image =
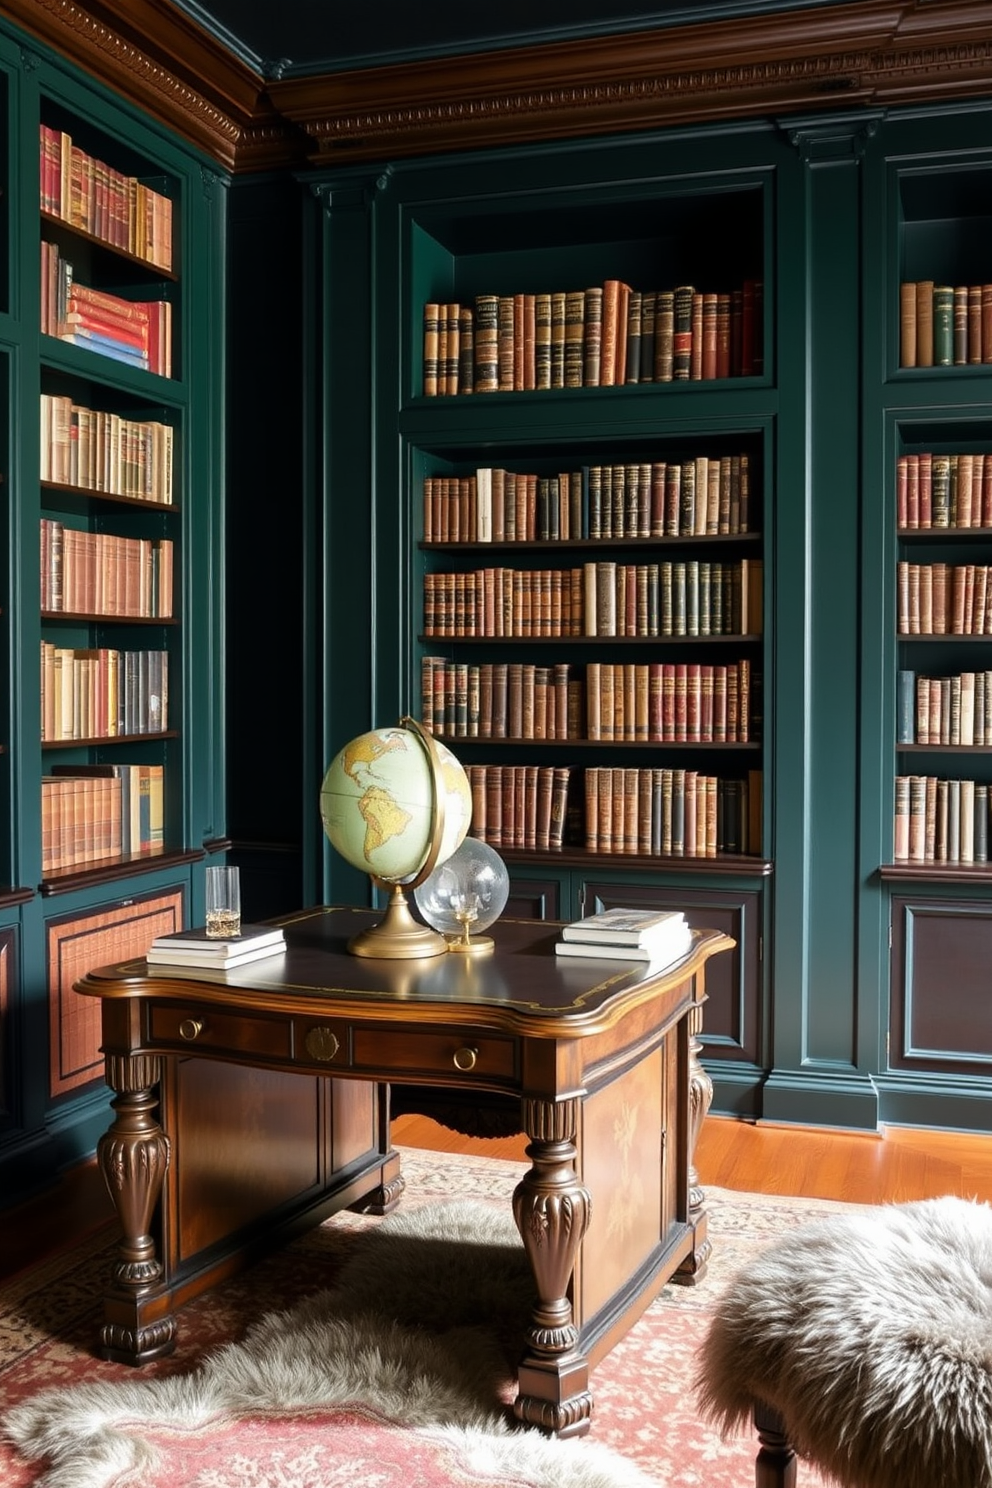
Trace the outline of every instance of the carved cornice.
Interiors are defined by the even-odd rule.
[[[3,14],[215,159],[225,170],[294,163],[301,158],[296,126],[277,115],[265,93],[264,81],[167,0],[95,0],[83,6],[72,0],[3,0]]]
[[[935,4],[922,0],[869,0],[860,4],[755,17],[461,58],[272,83],[269,93],[278,110],[307,132],[315,161],[385,158],[478,147],[830,108],[992,97],[992,4],[976,0]]]
[[[269,84],[167,0],[92,0],[84,7],[73,0],[4,0],[3,13],[211,156],[229,172],[272,169],[311,163],[349,163],[696,123],[874,106],[992,99],[992,3],[988,0],[875,0],[404,64],[274,81]]]

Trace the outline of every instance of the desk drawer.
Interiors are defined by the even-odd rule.
[[[153,1042],[177,1047],[202,1048],[239,1055],[283,1060],[291,1057],[291,1022],[277,1018],[267,1018],[255,1015],[230,1013],[207,1008],[192,1008],[187,1004],[171,1005],[153,1004],[150,1011],[150,1034]]]
[[[471,1031],[459,1030],[428,1032],[379,1030],[360,1026],[353,1031],[353,1061],[354,1067],[380,1071],[385,1079],[390,1074],[448,1076],[455,1083],[489,1079],[512,1083],[517,1077],[516,1043],[511,1039],[475,1036]]]

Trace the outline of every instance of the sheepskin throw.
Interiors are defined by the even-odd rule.
[[[846,1488],[992,1488],[992,1207],[946,1197],[828,1218],[804,1227],[770,1248],[729,1285],[704,1342],[697,1385],[701,1412],[728,1432],[749,1420],[756,1399],[780,1413],[794,1449]]]

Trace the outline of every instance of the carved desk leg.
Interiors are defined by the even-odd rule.
[[[567,1293],[574,1265],[591,1213],[591,1197],[578,1181],[575,1168],[577,1104],[573,1099],[559,1104],[525,1099],[522,1103],[523,1125],[531,1141],[526,1150],[532,1165],[513,1193],[513,1212],[535,1279],[538,1298],[527,1333],[528,1349],[518,1371],[519,1391],[513,1408],[517,1419],[565,1437],[582,1435],[589,1429],[592,1400],[588,1385],[588,1359],[578,1351],[578,1333]]]
[[[149,1229],[169,1162],[170,1144],[154,1113],[158,1098],[155,1088],[162,1074],[159,1059],[148,1056],[106,1056],[106,1081],[117,1093],[112,1103],[116,1118],[98,1145],[98,1159],[123,1230],[111,1289],[106,1298],[100,1353],[105,1358],[138,1365],[171,1352],[175,1343],[175,1321],[170,1311],[150,1306],[163,1270]]]
[[[703,1278],[712,1246],[707,1235],[707,1216],[704,1208],[705,1194],[699,1182],[694,1156],[702,1126],[711,1104],[713,1093],[712,1080],[700,1062],[699,1056],[702,1045],[699,1035],[702,1031],[703,999],[692,1005],[687,1015],[688,1033],[688,1124],[687,1128],[689,1207],[688,1219],[694,1233],[693,1249],[674,1274],[673,1281],[688,1285],[694,1284]]]

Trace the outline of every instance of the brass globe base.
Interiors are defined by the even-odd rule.
[[[395,886],[391,889],[390,901],[382,920],[376,925],[362,931],[348,942],[348,950],[353,954],[372,958],[393,959],[429,958],[444,954],[447,948],[444,937],[434,930],[416,921],[411,914],[402,888]]]
[[[491,937],[480,935],[466,938],[460,937],[447,939],[446,948],[449,953],[453,953],[476,957],[490,954],[494,951],[495,943]]]

